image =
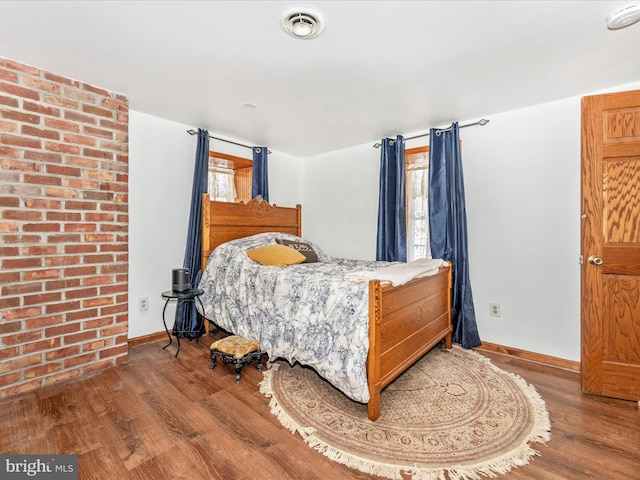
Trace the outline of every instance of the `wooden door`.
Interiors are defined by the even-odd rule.
[[[582,102],[582,247],[583,262],[581,270],[582,310],[582,354],[581,375],[583,392],[631,400],[640,400],[640,90],[585,97]]]

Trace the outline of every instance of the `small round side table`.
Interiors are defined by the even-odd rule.
[[[172,337],[167,327],[165,316],[167,306],[171,300],[177,300],[176,311],[176,316],[174,319],[174,327],[175,329],[178,310],[178,306],[184,303],[189,303],[198,301],[203,312],[204,312],[204,307],[199,297],[205,292],[201,289],[189,289],[181,292],[171,291],[166,291],[161,294],[166,301],[163,310],[163,323],[170,342],[162,348],[164,349],[172,344]],[[176,337],[178,346],[175,356],[176,358],[180,350],[180,335],[189,334],[196,334],[196,342],[202,349],[205,346],[199,343],[199,338],[203,335],[202,328],[197,331],[189,330],[185,329],[186,325],[182,325],[182,330],[176,331],[174,335]]]

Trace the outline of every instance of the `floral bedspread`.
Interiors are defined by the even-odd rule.
[[[368,349],[368,282],[347,280],[343,277],[349,272],[374,269],[389,266],[390,262],[380,262],[331,258],[312,244],[318,254],[319,262],[277,267],[260,265],[246,255],[247,250],[274,243],[276,238],[305,241],[298,237],[283,233],[264,233],[224,243],[212,252],[198,288],[205,290],[201,298],[205,311],[200,313],[225,330],[260,343],[271,359],[281,358],[312,367],[323,377],[353,400],[365,403],[369,400],[366,369]]]

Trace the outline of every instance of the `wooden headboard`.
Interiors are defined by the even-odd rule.
[[[209,194],[205,192],[202,196],[202,270],[204,271],[211,251],[221,244],[232,240],[266,232],[282,232],[301,236],[301,204],[294,207],[279,207],[275,205],[271,205],[266,201],[253,199],[246,203],[238,203],[215,201],[210,200]]]

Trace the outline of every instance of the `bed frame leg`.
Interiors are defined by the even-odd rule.
[[[370,398],[368,404],[368,417],[372,422],[378,419],[380,415],[380,391],[375,393],[370,393]]]

